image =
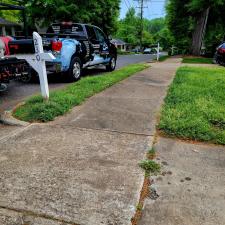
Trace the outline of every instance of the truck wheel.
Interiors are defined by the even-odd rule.
[[[69,77],[68,77],[71,82],[77,81],[81,78],[82,70],[82,65],[81,61],[79,57],[74,57],[71,61],[70,67],[68,73]]]
[[[1,84],[0,82],[0,92],[6,91],[7,89],[7,85],[5,84]]]
[[[115,70],[116,66],[116,57],[114,56],[112,56],[108,65],[106,65],[106,70],[110,72]]]
[[[27,71],[23,72],[22,73],[19,80],[24,83],[30,83],[36,80],[35,78],[39,77],[38,76],[37,72],[31,67],[29,67],[28,66]]]
[[[32,77],[31,73],[23,73],[20,78],[20,81],[24,83],[30,83],[32,81]]]

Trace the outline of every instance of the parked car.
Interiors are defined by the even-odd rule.
[[[133,49],[130,51],[136,54],[142,53],[141,52],[141,50],[136,48],[134,49]]]
[[[117,56],[117,50],[114,44],[110,43],[110,38],[107,37],[101,29],[95,26],[85,24],[66,22],[62,23],[54,23],[48,28],[47,33],[41,34],[43,40],[43,44],[44,50],[52,53],[56,58],[53,62],[46,62],[47,72],[61,72],[71,81],[75,81],[79,80],[82,74],[82,69],[88,67],[101,65],[105,65],[107,71],[111,71],[115,70],[116,66]],[[34,53],[34,45],[32,39],[28,39],[24,40],[16,40],[9,42],[9,48],[11,54]]]
[[[146,48],[143,52],[143,54],[151,54],[152,50],[151,48]]]
[[[156,54],[157,53],[157,49],[155,48],[146,48],[143,52],[143,54]]]
[[[219,64],[223,66],[225,66],[225,43],[221,44],[217,49],[214,57],[214,61]]]

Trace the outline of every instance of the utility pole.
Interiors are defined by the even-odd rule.
[[[143,34],[144,26],[143,22],[144,16],[144,8],[149,8],[144,5],[144,1],[146,2],[151,0],[133,0],[139,3],[139,7],[136,7],[140,9],[140,28],[139,33],[140,47],[141,51],[143,47]]]
[[[141,0],[141,14],[140,12],[141,23],[140,38],[140,48],[142,51],[142,47],[143,43],[142,44],[143,38],[143,27],[144,29],[143,24],[143,20],[144,6],[144,0]]]

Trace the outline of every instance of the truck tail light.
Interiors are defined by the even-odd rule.
[[[19,49],[19,45],[13,44],[14,45],[10,45],[9,48],[9,54],[16,54],[17,53]]]
[[[15,45],[10,45],[10,47],[16,50],[20,49],[19,48],[19,45],[17,45],[13,44]]]
[[[52,44],[52,50],[56,52],[60,52],[62,48],[62,42],[60,41],[53,41]]]
[[[61,22],[63,23],[61,24],[67,26],[65,25],[70,26],[74,23],[70,22]]]
[[[224,48],[220,48],[219,47],[218,52],[224,54],[225,53],[225,49]]]

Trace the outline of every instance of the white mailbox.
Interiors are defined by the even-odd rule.
[[[49,91],[47,75],[46,66],[45,62],[54,60],[55,58],[52,53],[44,53],[42,39],[40,35],[36,32],[34,32],[33,35],[34,46],[35,50],[35,54],[19,54],[14,56],[19,59],[23,59],[27,61],[32,68],[38,73],[40,82],[42,96],[46,99],[49,99]]]

